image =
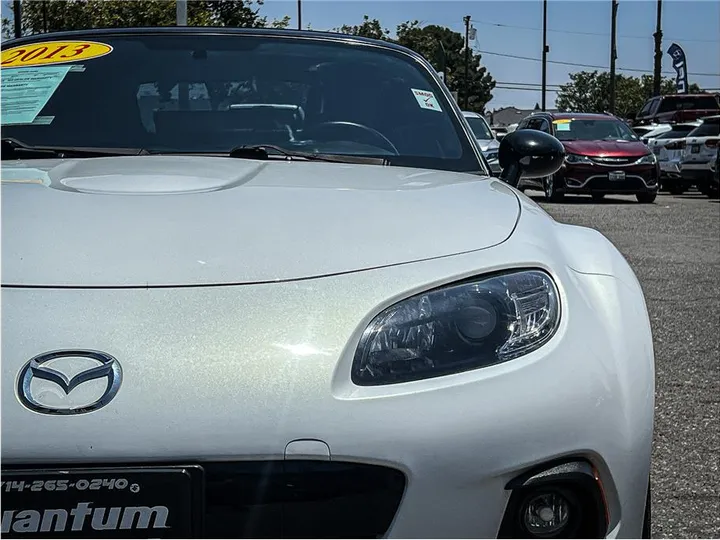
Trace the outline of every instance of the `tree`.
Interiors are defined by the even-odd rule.
[[[409,21],[398,25],[396,42],[422,55],[438,71],[444,71],[446,84],[451,90],[456,90],[461,99],[468,95],[468,110],[484,113],[485,106],[492,98],[492,92],[496,83],[485,67],[481,65],[481,55],[470,51],[469,59],[467,88],[465,82],[465,55],[464,38],[461,34],[443,26],[431,25],[421,27],[418,21]]]
[[[176,0],[135,0],[131,2],[124,0],[22,0],[23,25],[28,33],[35,33],[79,29],[124,27],[171,26],[176,24]],[[258,14],[264,0],[194,0],[187,3],[188,25],[193,26],[262,27],[271,26],[278,28],[288,27],[289,17],[269,23],[266,18]]]
[[[608,72],[600,72],[596,71],[584,71],[570,74],[571,82],[561,86],[556,101],[556,107],[561,111],[586,112],[603,112],[609,110],[610,76]],[[652,76],[646,75],[639,77],[616,75],[616,115],[625,117],[630,113],[636,113],[643,105],[648,98],[652,97]],[[665,95],[675,93],[675,81],[665,77],[661,82],[661,94]],[[692,93],[703,92],[698,85],[693,82],[688,90]]]
[[[379,21],[375,19],[370,20],[368,15],[365,15],[361,24],[352,26],[348,25],[343,25],[341,28],[333,30],[340,33],[377,39],[389,40],[389,30],[383,29]]]

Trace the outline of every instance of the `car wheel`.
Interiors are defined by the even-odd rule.
[[[641,538],[646,539],[651,538],[651,509],[652,505],[651,500],[651,493],[650,484],[648,484],[648,489],[646,498],[646,502],[644,516],[642,534]]]
[[[649,204],[654,202],[657,196],[657,193],[645,192],[644,193],[640,193],[636,194],[636,198],[639,203],[645,204]]]
[[[593,193],[591,194],[593,201],[597,202],[601,202],[604,199],[605,195],[604,193]]]
[[[564,191],[558,188],[557,184],[556,186],[554,175],[546,177],[543,181],[543,185],[544,189],[545,197],[548,201],[555,202],[561,202],[564,198]]]
[[[720,198],[720,188],[714,187],[708,187],[705,194],[708,198],[715,199]]]

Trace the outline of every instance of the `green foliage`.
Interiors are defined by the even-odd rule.
[[[22,13],[25,32],[34,33],[79,29],[128,27],[173,26],[176,22],[176,0],[22,0]],[[259,10],[264,0],[192,0],[187,3],[188,26],[199,26],[258,27],[271,26],[284,29],[289,23],[289,17],[269,23],[265,17],[260,17]]]
[[[444,72],[447,87],[458,92],[462,104],[466,92],[465,79],[465,63],[464,38],[461,34],[443,26],[435,25],[421,26],[418,21],[408,21],[399,25],[396,30],[396,38],[391,38],[388,30],[383,28],[377,19],[371,19],[366,15],[361,25],[354,26],[346,25],[334,31],[343,33],[391,41],[408,48],[422,55],[438,71]],[[492,99],[492,90],[495,86],[495,82],[485,67],[480,65],[481,55],[471,52],[469,56],[468,69],[468,110],[484,112],[485,104]]]
[[[377,19],[370,20],[366,14],[363,21],[360,25],[351,26],[349,25],[344,25],[340,28],[333,31],[341,33],[377,39],[389,40],[389,30],[383,29],[380,23]]]
[[[567,84],[561,85],[556,101],[556,107],[561,111],[584,112],[601,112],[609,110],[610,80],[610,72],[600,72],[596,71],[584,71],[570,74],[571,81]],[[637,113],[648,98],[653,96],[653,77],[649,75],[644,75],[637,77],[618,74],[616,78],[616,114],[624,118],[630,113]],[[661,82],[661,94],[666,95],[675,93],[675,83],[673,79],[663,78]],[[698,85],[693,82],[688,90],[692,93],[703,92]]]

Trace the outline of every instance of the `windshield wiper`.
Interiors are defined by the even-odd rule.
[[[61,146],[32,146],[13,138],[3,138],[1,151],[3,160],[24,158],[33,159],[53,158],[86,157],[127,156],[138,155],[150,155],[147,150],[139,148],[111,148],[89,147]]]
[[[274,151],[288,159],[296,158],[313,161],[319,161],[356,164],[389,165],[389,160],[385,158],[339,154],[331,154],[304,152],[290,150],[274,145],[244,145],[233,148],[229,153],[230,157],[245,159],[268,159],[272,154],[268,150]]]

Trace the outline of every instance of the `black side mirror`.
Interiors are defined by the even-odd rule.
[[[521,178],[540,178],[552,175],[559,170],[565,160],[565,151],[561,141],[549,134],[541,131],[530,129],[523,129],[507,134],[501,141],[498,153],[499,164],[502,168],[500,179],[516,188]]]

